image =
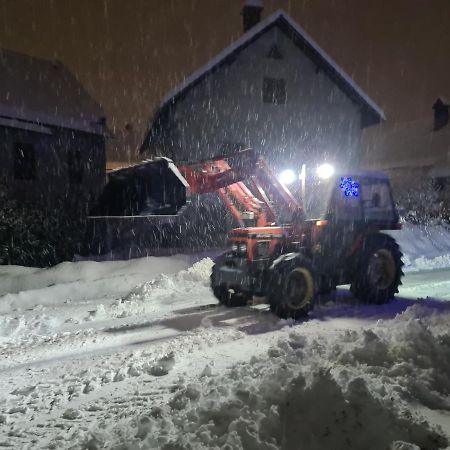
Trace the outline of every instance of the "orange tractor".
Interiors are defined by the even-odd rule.
[[[176,166],[168,158],[159,158],[111,173],[98,205],[91,214],[92,220],[119,217],[153,216],[158,226],[177,217],[186,205],[189,192],[197,194],[217,191],[240,227],[229,232],[229,249],[216,259],[211,276],[211,286],[214,294],[223,305],[230,306],[246,305],[255,296],[265,298],[274,313],[283,318],[298,318],[305,315],[313,307],[316,294],[329,292],[341,284],[350,284],[352,293],[363,301],[377,304],[385,302],[393,297],[401,283],[402,271],[401,253],[394,239],[382,231],[400,229],[399,218],[394,206],[389,180],[383,173],[356,171],[351,173],[329,174],[327,179],[312,178],[303,191],[301,203],[277,178],[262,159],[249,149],[235,154],[189,164]]]
[[[211,276],[211,287],[219,302],[229,307],[246,305],[254,296],[264,297],[274,313],[283,318],[298,318],[307,314],[319,293],[328,293],[339,285],[350,284],[353,295],[363,301],[378,304],[389,301],[398,291],[403,273],[400,249],[394,239],[381,231],[400,229],[399,217],[394,206],[389,180],[383,173],[361,171],[342,174],[332,174],[325,180],[315,180],[300,203],[284,184],[277,179],[262,159],[249,149],[227,157],[222,157],[178,167],[193,193],[218,192],[240,226],[229,233],[229,249],[216,259]]]

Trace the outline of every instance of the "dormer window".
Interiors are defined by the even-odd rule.
[[[449,103],[445,102],[439,97],[433,105],[434,115],[434,131],[441,129],[449,123]]]

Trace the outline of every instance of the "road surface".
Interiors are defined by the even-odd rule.
[[[189,263],[168,257],[161,275],[156,275],[154,281],[145,283],[148,269],[131,265],[124,268],[96,266],[98,275],[84,269],[83,263],[57,270],[55,276],[45,272],[34,273],[35,281],[23,291],[21,273],[17,274],[17,290],[0,297],[3,307],[0,325],[0,395],[0,444],[14,448],[104,448],[126,442],[133,448],[153,448],[177,436],[175,422],[171,423],[172,435],[156,443],[142,423],[142,417],[149,417],[163,437],[164,408],[183,412],[200,394],[186,394],[186,386],[223,375],[238,364],[256,364],[259,359],[286,357],[283,342],[309,342],[305,355],[307,361],[317,360],[315,364],[327,364],[334,371],[362,371],[359,375],[376,394],[374,370],[382,371],[397,345],[394,327],[419,338],[425,329],[411,331],[410,319],[417,321],[423,316],[427,327],[433,327],[433,339],[440,340],[450,317],[450,269],[409,273],[404,278],[398,297],[386,306],[367,306],[358,304],[343,286],[335,294],[322,298],[308,320],[297,322],[280,320],[263,306],[228,309],[217,304],[208,287],[208,276],[212,261],[204,259],[188,270]],[[413,387],[403,371],[401,378],[389,371],[390,394],[427,419],[431,425],[445,427],[450,421],[450,401],[447,390],[434,387],[436,398],[419,394],[426,386]],[[366,356],[355,366],[355,352],[348,349],[362,341]],[[370,342],[369,328],[377,331],[382,341]],[[400,383],[407,383],[410,400],[401,388],[394,388]],[[339,354],[352,355],[341,358],[333,354],[333,344]],[[432,370],[437,363],[433,360],[429,365],[422,370]],[[404,360],[393,362],[400,367],[408,362]],[[175,401],[177,395],[183,398],[180,406]],[[413,438],[420,442],[420,429]],[[443,441],[432,448],[445,448]],[[394,414],[389,408],[382,414]],[[419,419],[410,419],[415,426]]]

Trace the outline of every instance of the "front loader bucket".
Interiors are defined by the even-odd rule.
[[[183,209],[187,202],[189,185],[170,159],[161,157],[153,160],[146,161],[130,167],[116,170],[108,174],[108,180],[95,206],[90,213],[90,218],[103,217],[125,217],[172,216],[177,215]]]

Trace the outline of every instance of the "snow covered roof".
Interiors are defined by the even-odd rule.
[[[53,135],[52,131],[48,128],[38,124],[20,120],[7,118],[3,117],[0,117],[0,126],[22,129],[23,130],[37,132],[42,134],[46,134]]]
[[[105,134],[106,129],[103,109],[99,106],[64,65],[59,62],[46,60],[6,50],[0,48],[0,117],[19,120],[24,122],[68,128],[96,134]]]
[[[345,73],[331,57],[283,10],[278,10],[272,14],[246,32],[236,41],[226,48],[168,93],[163,99],[156,117],[188,89],[199,82],[210,73],[222,65],[231,57],[245,48],[262,34],[272,27],[277,26],[286,31],[295,42],[301,45],[302,49],[329,75],[340,88],[356,102],[361,104],[363,115],[363,126],[377,123],[386,119],[383,110],[363,91],[349,75]]]

